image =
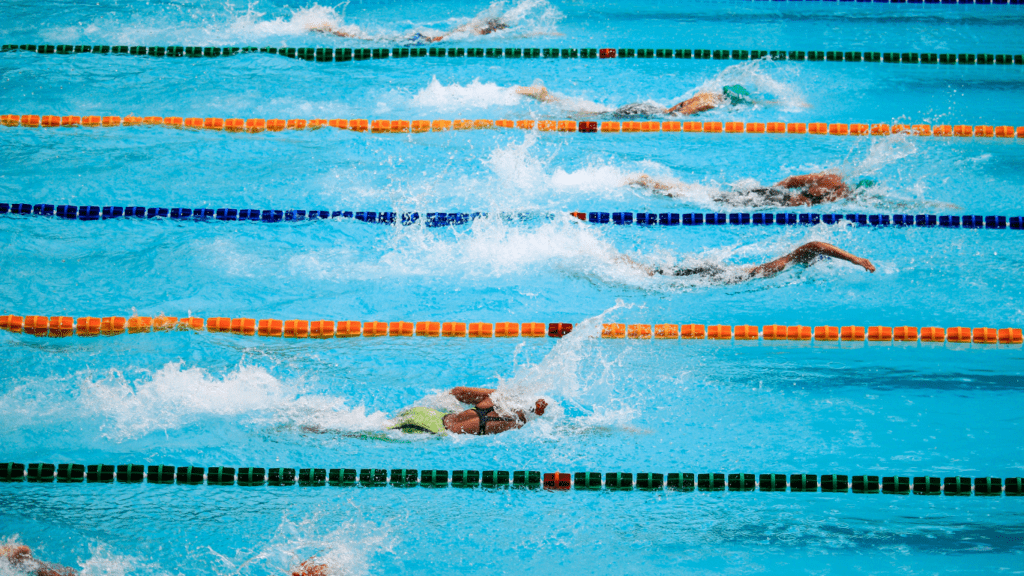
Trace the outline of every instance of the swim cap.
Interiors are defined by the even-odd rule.
[[[734,85],[724,86],[722,90],[724,95],[729,99],[732,105],[737,105],[751,102],[751,94],[742,85]]]
[[[874,186],[877,184],[877,180],[871,177],[863,177],[856,183],[855,188],[869,188]]]

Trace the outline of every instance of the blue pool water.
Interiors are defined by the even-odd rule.
[[[239,317],[381,321],[572,322],[577,328],[565,339],[378,339],[290,340],[179,332],[104,338],[39,339],[0,331],[5,360],[0,381],[0,461],[286,467],[669,472],[727,472],[1022,477],[1020,348],[922,345],[854,348],[599,339],[601,322],[1022,327],[1020,231],[865,227],[628,227],[587,225],[567,216],[570,211],[730,212],[754,210],[730,193],[800,173],[832,169],[850,180],[872,175],[880,184],[828,211],[1019,215],[1024,147],[1012,140],[671,134],[567,134],[488,130],[377,136],[334,130],[249,134],[140,127],[108,129],[0,129],[0,201],[51,204],[539,213],[554,215],[517,221],[483,218],[461,228],[382,226],[343,220],[281,224],[117,220],[94,222],[0,216],[0,314]],[[984,573],[1020,571],[1024,498],[769,493],[579,492],[386,488],[0,484],[0,540],[30,545],[40,557],[94,574],[281,574],[316,555],[337,574],[424,573],[456,569],[471,573]],[[780,61],[415,59],[318,64],[258,53],[214,60],[14,53],[0,53],[0,113],[249,118],[592,119],[633,101],[671,105],[698,92],[740,82],[765,103],[710,111],[701,120],[1020,125],[1024,67]],[[1024,7],[792,2],[523,3],[405,2],[292,7],[272,3],[154,2],[146,5],[4,2],[3,43],[389,47],[411,32],[438,33],[475,19],[502,17],[512,27],[490,37],[459,36],[444,46],[585,47],[917,51],[1017,54],[1024,51]],[[510,407],[547,397],[551,412],[518,431],[484,437],[367,439],[401,409],[412,404],[455,409],[441,392],[456,385],[497,387]],[[761,263],[811,239],[830,242],[873,261],[876,273],[834,261],[739,285],[645,275],[620,256],[653,266]],[[561,104],[543,104],[516,96],[511,87],[535,82],[565,97]],[[641,172],[673,184],[673,197],[656,196],[623,183]],[[305,30],[324,21],[363,38],[324,37]],[[0,575],[20,573],[0,560]]]

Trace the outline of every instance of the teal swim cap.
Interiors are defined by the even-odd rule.
[[[729,99],[732,105],[738,105],[751,102],[751,94],[742,85],[734,85],[724,86],[722,90],[723,91],[723,95]]]
[[[874,186],[877,184],[877,180],[871,177],[863,177],[856,183],[855,188],[869,188]]]

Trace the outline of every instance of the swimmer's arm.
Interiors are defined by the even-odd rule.
[[[490,394],[494,392],[494,389],[466,387],[453,387],[450,392],[457,400],[465,404],[476,405],[481,409],[493,406],[493,402],[485,406],[479,406],[485,402],[490,402]]]
[[[333,34],[339,37],[348,38],[356,37],[355,36],[346,32],[339,30],[334,29],[330,24],[324,24],[319,26],[312,26],[308,28],[309,31],[327,34]]]
[[[560,99],[554,95],[543,86],[516,86],[514,89],[517,94],[529,97],[545,103],[558,102]]]
[[[774,276],[783,271],[790,263],[801,264],[809,264],[817,256],[821,255],[839,259],[861,266],[870,272],[874,272],[875,268],[869,260],[861,258],[827,243],[815,241],[803,245],[784,257],[750,269],[749,276],[766,278]]]
[[[839,175],[825,172],[790,176],[775,184],[780,187],[791,188],[802,188],[810,186],[818,186],[828,188],[846,187],[842,179]]]
[[[626,185],[643,187],[655,191],[666,191],[671,189],[671,187],[659,181],[652,179],[647,174],[642,174],[637,177],[628,179]]]
[[[809,200],[822,201],[836,201],[849,195],[851,191],[839,175],[823,172],[812,174],[790,176],[780,181],[776,186],[787,188],[806,188],[805,194]]]
[[[38,576],[76,576],[77,572],[70,568],[54,564],[40,563],[42,566],[36,570],[35,574]]]
[[[826,172],[816,172],[812,174],[797,174],[783,178],[774,186],[785,188],[803,188],[811,186],[811,184],[824,182],[829,180],[828,176],[839,178],[837,174],[830,174]],[[841,178],[839,181],[842,182]]]
[[[667,113],[675,113],[683,115],[691,115],[715,108],[723,101],[724,97],[720,95],[711,93],[700,93],[695,96],[679,103],[671,108],[667,109]]]
[[[637,262],[625,255],[619,255],[611,260],[616,263],[624,263],[650,276],[654,275],[656,271],[653,267]]]

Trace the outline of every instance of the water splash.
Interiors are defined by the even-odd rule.
[[[467,40],[483,37],[472,31],[485,27],[490,20],[498,20],[509,27],[492,33],[487,37],[523,38],[528,37],[559,36],[557,25],[565,17],[560,11],[545,0],[524,0],[511,4],[503,0],[498,0],[469,19],[455,18],[448,20],[454,30],[463,29],[450,34],[446,39],[457,40]]]
[[[237,550],[233,556],[219,554],[210,547],[200,555],[213,555],[215,563],[221,566],[220,573],[253,573],[289,574],[304,562],[327,566],[329,576],[370,574],[373,566],[372,557],[378,554],[391,552],[399,541],[387,524],[380,524],[358,519],[358,510],[349,510],[346,514],[348,519],[339,525],[336,517],[325,512],[317,512],[298,521],[291,520],[286,512],[273,535],[253,548]]]
[[[415,105],[446,111],[474,108],[487,108],[493,106],[510,106],[518,104],[522,101],[522,97],[515,94],[514,89],[499,86],[493,82],[481,83],[478,78],[465,85],[455,83],[448,85],[443,85],[433,76],[427,87],[422,89],[414,96],[413,101]]]
[[[545,0],[523,0],[516,3],[496,2],[472,17],[452,18],[444,21],[414,23],[404,29],[391,22],[356,22],[346,14],[348,2],[333,6],[324,6],[317,3],[294,9],[276,7],[261,11],[259,2],[251,2],[242,10],[229,3],[212,8],[199,6],[159,5],[134,7],[130,13],[115,13],[98,17],[91,21],[75,25],[44,28],[40,32],[41,39],[53,43],[76,43],[82,40],[130,45],[172,43],[186,45],[214,45],[266,41],[287,43],[297,38],[308,38],[316,29],[340,32],[345,37],[337,40],[353,40],[389,44],[407,44],[415,34],[432,37],[444,35],[448,39],[463,42],[492,37],[521,38],[559,35],[557,25],[565,16]],[[494,19],[498,19],[509,27],[486,36],[474,32]],[[323,38],[335,38],[329,32]]]
[[[377,22],[354,23],[346,18],[347,3],[341,5],[341,12],[336,8],[317,4],[293,10],[290,16],[264,20],[265,14],[256,11],[252,4],[244,14],[239,14],[229,27],[229,34],[246,38],[280,36],[301,36],[323,30],[328,37],[334,36],[380,43],[403,44],[411,42],[417,34],[428,37],[444,37],[444,39],[464,42],[484,37],[476,33],[494,19],[506,24],[507,28],[493,32],[486,37],[518,38],[557,35],[557,25],[564,15],[544,0],[524,0],[507,7],[505,2],[496,2],[472,17],[451,18],[444,22],[414,23],[410,29],[397,29],[393,23]]]
[[[77,573],[83,576],[122,576],[143,571],[149,574],[171,574],[155,564],[134,556],[116,554],[108,546],[102,544],[89,545],[89,556],[84,561],[80,560],[81,568]],[[47,563],[45,551],[31,550],[32,558],[18,564],[12,564],[7,557],[0,557],[0,576],[27,576],[39,573],[58,574],[57,566]],[[23,545],[16,533],[0,541],[0,550],[10,547]]]
[[[507,433],[494,442],[517,442],[515,435],[524,434],[547,437],[581,432],[598,427],[614,427],[627,425],[638,412],[635,408],[615,398],[613,369],[621,364],[618,358],[605,358],[605,348],[600,345],[601,327],[607,316],[621,309],[631,309],[633,305],[620,301],[600,314],[575,324],[571,333],[558,340],[554,347],[536,364],[525,358],[525,344],[518,345],[513,360],[513,375],[509,377],[498,376],[498,384],[491,396],[497,413],[508,417],[522,411],[530,424],[517,432]],[[467,407],[460,403],[446,390],[438,390],[422,398],[415,404],[450,412],[463,411]],[[537,399],[544,399],[549,405],[541,418],[532,413]],[[474,438],[453,436],[455,442],[473,442]]]
[[[140,558],[135,556],[115,554],[107,545],[97,544],[89,547],[90,557],[82,563],[81,576],[122,576],[144,572],[150,574],[172,574],[172,572],[161,568],[155,563],[147,562]]]
[[[181,429],[212,417],[246,416],[248,421],[263,426],[286,423],[310,427],[327,427],[339,430],[363,430],[382,427],[388,418],[380,412],[368,414],[363,406],[348,407],[344,399],[303,394],[302,382],[285,382],[271,375],[265,368],[243,365],[219,378],[198,367],[186,368],[182,362],[172,362],[153,372],[142,371],[130,378],[117,369],[99,373],[84,371],[59,381],[49,379],[26,383],[15,387],[0,398],[5,405],[18,407],[8,412],[8,426],[13,429],[46,426],[58,422],[65,423],[67,414],[76,414],[83,429],[98,430],[101,437],[118,443],[143,437],[154,432]]]
[[[756,102],[755,107],[774,106],[788,112],[796,112],[810,107],[797,85],[778,79],[784,75],[777,65],[769,59],[760,59],[731,65],[722,70],[713,78],[708,80],[696,88],[687,92],[672,104],[703,92],[721,93],[724,86],[738,84],[744,86],[753,96]]]

